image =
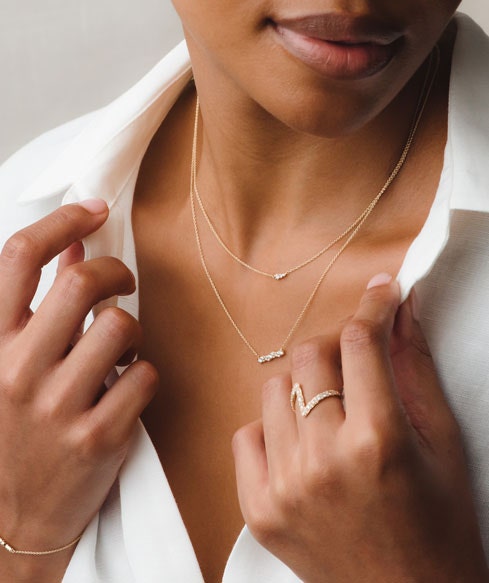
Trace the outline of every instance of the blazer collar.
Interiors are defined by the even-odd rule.
[[[137,84],[105,108],[94,113],[92,121],[42,174],[19,197],[19,203],[28,203],[68,192],[76,187],[77,197],[104,197],[111,206],[141,161],[152,137],[191,77],[191,66],[186,45],[183,41],[164,58]],[[486,160],[489,149],[489,108],[487,104],[489,93],[489,38],[475,22],[465,15],[457,14],[458,31],[454,51],[450,85],[449,104],[448,137],[445,153],[445,167],[449,166],[453,180],[450,207],[456,209],[489,212],[489,165]]]
[[[489,212],[489,166],[487,159],[489,148],[489,38],[475,22],[467,16],[459,14],[457,17],[458,31],[453,58],[449,100],[449,113],[448,136],[446,155],[446,163],[451,164],[453,178],[451,204],[452,209]]]

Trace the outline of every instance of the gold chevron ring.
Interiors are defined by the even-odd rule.
[[[321,402],[321,401],[331,397],[335,397],[342,398],[342,393],[337,390],[328,390],[320,393],[315,396],[306,405],[301,385],[299,383],[295,383],[292,388],[290,398],[290,402],[292,410],[295,411],[296,402],[298,403],[302,417],[307,417],[314,407]]]

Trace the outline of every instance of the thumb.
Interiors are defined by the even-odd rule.
[[[443,443],[452,436],[456,423],[441,386],[427,341],[418,320],[418,302],[414,288],[408,299],[400,306],[394,327],[391,344],[391,356],[394,375],[400,398],[410,423],[423,442],[432,445]]]

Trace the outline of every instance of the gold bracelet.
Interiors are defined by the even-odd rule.
[[[32,551],[18,550],[9,545],[5,540],[0,537],[0,546],[4,548],[7,551],[12,554],[34,556],[42,556],[54,554],[61,552],[75,545],[79,542],[83,535],[81,535],[70,543],[62,547],[56,549],[45,551]]]

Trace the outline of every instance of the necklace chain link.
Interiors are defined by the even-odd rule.
[[[227,254],[234,259],[238,263],[249,270],[258,274],[272,279],[276,281],[282,281],[289,275],[297,271],[313,262],[320,257],[348,235],[357,225],[362,219],[365,214],[368,210],[368,206],[357,219],[338,236],[310,258],[293,267],[281,272],[277,271],[273,273],[267,272],[254,267],[243,260],[234,253],[226,244],[217,231],[205,208],[197,186],[196,176],[194,174],[193,179],[193,191],[195,198],[208,226],[214,237]]]
[[[439,51],[437,45],[431,56],[407,140],[397,163],[382,188],[365,209],[345,231],[310,258],[298,265],[282,273],[273,274],[257,269],[243,261],[230,250],[219,235],[206,211],[197,188],[197,152],[200,103],[198,95],[196,104],[194,126],[190,180],[190,198],[193,226],[200,259],[206,277],[222,309],[235,330],[245,345],[261,364],[283,357],[290,340],[300,325],[315,298],[322,283],[337,260],[357,234],[372,212],[384,194],[391,185],[404,165],[410,150],[431,92],[439,66]],[[223,249],[236,261],[248,269],[258,274],[279,280],[313,262],[346,237],[346,240],[331,259],[321,275],[300,312],[282,343],[280,349],[262,356],[248,340],[230,313],[210,273],[205,257],[196,216],[195,199],[212,233]]]

